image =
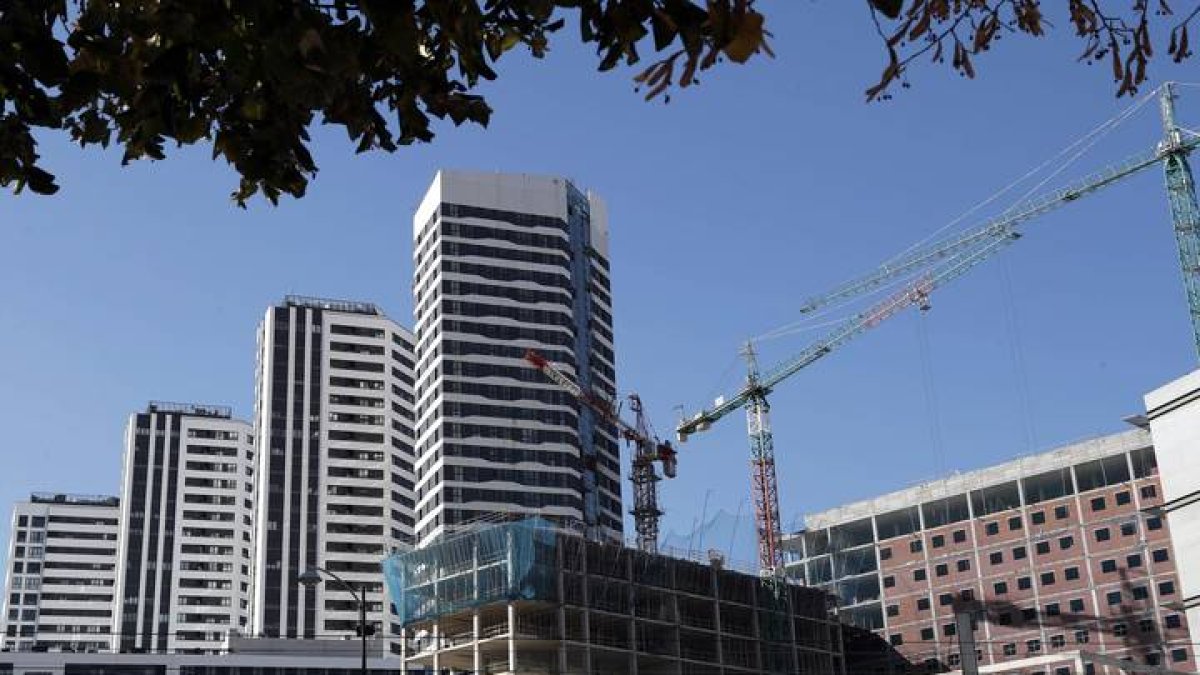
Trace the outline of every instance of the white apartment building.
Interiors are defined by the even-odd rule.
[[[113,648],[125,652],[209,653],[219,651],[228,633],[243,630],[248,622],[249,587],[253,545],[252,537],[254,448],[250,424],[233,419],[227,407],[151,402],[145,411],[131,415],[127,426],[121,492],[121,532],[118,560],[117,605],[113,623]]]
[[[112,622],[116,568],[119,506],[117,497],[35,493],[28,500],[15,504],[11,524],[11,538],[7,552],[3,622],[3,648],[13,652],[28,652],[35,649],[56,650],[96,651],[108,649]]]
[[[360,620],[352,594],[332,579],[311,588],[298,585],[298,576],[317,567],[339,577],[367,596],[368,621],[378,632],[385,624],[386,601],[380,561],[387,553],[409,547],[413,539],[412,411],[413,395],[413,335],[368,303],[290,296],[268,310],[259,330],[255,414],[258,443],[256,542],[252,634],[265,637],[330,638],[355,635]]]
[[[583,526],[593,538],[620,539],[622,532],[619,450],[615,431],[522,359],[526,349],[536,349],[587,389],[610,400],[616,395],[606,208],[595,195],[583,193],[565,178],[443,171],[437,174],[413,219],[415,330],[417,334],[417,536],[422,545],[459,524],[483,517],[536,515]]]

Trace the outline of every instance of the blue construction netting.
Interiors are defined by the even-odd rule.
[[[401,625],[437,617],[499,601],[528,600],[555,600],[557,592],[555,581],[558,533],[555,525],[541,518],[530,518],[456,534],[423,548],[387,557],[382,564],[386,582]]]

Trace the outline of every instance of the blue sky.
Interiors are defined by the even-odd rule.
[[[596,75],[591,54],[571,44],[570,31],[541,64],[518,55],[500,65],[501,80],[485,89],[497,112],[488,130],[443,126],[434,145],[356,158],[340,132],[318,129],[314,146],[321,171],[305,199],[238,210],[225,198],[237,182],[230,168],[210,161],[208,148],[175,151],[170,161],[120,168],[117,154],[74,149],[48,137],[42,151],[64,187],[57,197],[0,195],[0,419],[5,430],[0,505],[42,490],[110,494],[118,489],[124,419],[151,399],[230,404],[242,418],[251,414],[256,324],[267,306],[289,292],[375,301],[403,323],[411,323],[410,215],[438,167],[562,174],[603,195],[610,207],[619,387],[642,394],[661,433],[669,434],[678,404],[691,410],[738,386],[738,343],[796,319],[803,298],[872,267],[945,223],[1129,105],[1115,98],[1108,68],[1076,64],[1077,43],[1061,26],[1048,40],[1006,39],[976,64],[980,79],[967,81],[943,66],[918,65],[910,88],[884,104],[864,105],[862,92],[877,77],[882,57],[865,11],[835,1],[768,5],[777,59],[717,70],[667,104],[641,102],[626,71]],[[1122,427],[1122,416],[1141,411],[1141,394],[1196,367],[1161,175],[1150,171],[1041,220],[1010,251],[934,296],[932,313],[895,318],[779,388],[772,400],[783,519],[959,470],[969,469]],[[744,421],[736,414],[682,447],[680,477],[663,485],[666,530],[685,535],[701,517],[751,511]],[[1160,133],[1151,105],[1063,175],[1077,175],[1151,146]],[[818,335],[804,334],[763,344],[764,363],[787,357]],[[1163,59],[1150,69],[1153,79],[1194,79],[1195,65],[1175,66]],[[1200,119],[1200,90],[1180,101],[1182,122]],[[741,525],[732,556],[750,560],[750,527]],[[727,548],[733,540],[727,526],[703,545]]]

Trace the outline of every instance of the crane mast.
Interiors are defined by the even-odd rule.
[[[1165,179],[1173,220],[1178,252],[1189,309],[1196,351],[1200,356],[1200,209],[1197,205],[1194,180],[1187,157],[1195,143],[1188,143],[1183,137],[1183,133],[1176,123],[1174,111],[1174,83],[1165,83],[1160,99],[1160,107],[1164,130],[1164,139],[1159,148],[1163,156]]]
[[[631,424],[621,419],[611,402],[584,389],[535,350],[526,350],[524,359],[581,403],[615,426],[622,437],[633,446],[630,479],[633,485],[634,505],[630,512],[634,519],[638,549],[651,553],[657,552],[660,518],[664,513],[658,505],[657,484],[660,479],[654,467],[655,462],[661,463],[665,477],[674,478],[677,473],[677,456],[670,443],[660,441],[654,434],[645,415],[643,403],[637,394],[629,394],[630,406],[635,415],[635,422]]]
[[[775,467],[773,439],[769,421],[769,406],[765,391],[758,387],[758,368],[756,354],[752,343],[746,342],[742,352],[748,367],[747,386],[753,388],[753,392],[748,398],[745,406],[747,418],[751,455],[752,494],[755,510],[759,566],[763,574],[778,575],[782,573],[783,563],[777,481]]]
[[[777,484],[768,397],[776,386],[868,330],[912,306],[928,310],[930,292],[962,276],[1021,237],[1021,225],[1159,163],[1163,165],[1197,354],[1200,355],[1200,207],[1197,203],[1194,179],[1186,157],[1200,144],[1200,137],[1177,126],[1174,114],[1174,88],[1169,82],[1160,91],[1160,105],[1165,139],[1152,150],[1088,176],[1073,185],[1025,201],[980,226],[899,255],[863,277],[839,285],[826,294],[811,298],[800,308],[803,313],[865,295],[893,283],[900,283],[902,289],[872,307],[839,323],[821,339],[767,371],[761,373],[753,344],[747,343],[741,351],[747,362],[747,378],[743,387],[730,396],[718,398],[714,405],[680,421],[675,429],[681,443],[737,409],[746,409],[752,478],[752,494],[756,510],[759,566],[763,576],[779,577],[783,568]]]

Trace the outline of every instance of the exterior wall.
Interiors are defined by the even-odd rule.
[[[883,636],[912,662],[954,668],[960,664],[953,616],[960,605],[977,614],[976,638],[983,666],[1081,649],[1189,671],[1195,664],[1186,617],[1165,605],[1180,598],[1175,550],[1165,521],[1142,511],[1162,503],[1163,488],[1149,434],[1138,429],[809,516],[809,530],[787,538],[789,573],[838,595],[844,618]]]
[[[1145,397],[1147,416],[1154,438],[1162,473],[1164,499],[1169,502],[1180,500],[1186,503],[1200,488],[1200,412],[1200,369],[1153,391]],[[1176,546],[1181,551],[1200,551],[1200,504],[1190,504],[1168,512],[1167,517]],[[1189,555],[1178,561],[1181,589],[1180,600],[1200,597],[1200,555]],[[1192,607],[1187,610],[1189,620],[1194,625],[1200,625],[1200,607]]]
[[[91,497],[56,494],[34,494],[29,501],[15,504],[11,526],[12,535],[6,559],[11,563],[6,571],[2,639],[4,650],[24,652],[35,648],[93,651],[108,648],[114,602],[119,511],[117,497]]]
[[[414,217],[414,304],[418,349],[417,530],[421,544],[476,518],[536,514],[563,522],[583,523],[593,537],[620,540],[622,533],[620,466],[616,432],[522,360],[526,349],[538,349],[587,389],[613,399],[615,383],[606,211],[602,203],[563,179],[516,175],[439,172]]]
[[[298,585],[297,577],[309,568],[322,567],[367,593],[369,621],[379,629],[384,622],[383,608],[388,606],[378,562],[385,554],[410,547],[413,540],[413,478],[412,473],[413,335],[367,303],[292,297],[269,309],[260,328],[256,389],[256,412],[258,471],[252,634],[270,637],[322,637],[354,635],[358,625],[357,604],[350,592],[333,581],[309,588]]]
[[[127,426],[122,485],[121,535],[119,548],[117,594],[119,602],[113,624],[113,647],[122,651],[217,651],[229,632],[244,630],[248,620],[253,504],[253,439],[249,424],[232,418],[227,407],[151,403],[145,412],[132,415]]]

